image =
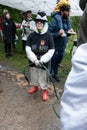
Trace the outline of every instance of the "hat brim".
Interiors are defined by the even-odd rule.
[[[36,19],[33,21],[37,22],[41,21],[42,22],[49,22],[46,20],[40,19]]]

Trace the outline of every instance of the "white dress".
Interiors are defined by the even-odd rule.
[[[83,45],[79,46],[76,52],[72,58],[72,68],[70,72],[66,81],[65,86],[64,92],[61,99],[61,109],[60,114],[61,120],[60,118],[61,126],[61,130],[87,130],[87,43],[85,44],[81,44]]]

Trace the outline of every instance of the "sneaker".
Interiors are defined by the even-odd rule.
[[[54,75],[53,78],[58,82],[60,82],[61,81],[59,76],[58,75]]]
[[[43,101],[47,101],[48,97],[47,90],[43,90],[42,93],[42,99]]]
[[[28,91],[29,94],[32,94],[38,91],[38,86],[33,86],[35,87],[30,88]]]

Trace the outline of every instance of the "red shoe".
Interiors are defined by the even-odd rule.
[[[43,90],[42,93],[42,99],[43,101],[47,101],[48,97],[47,90]]]
[[[29,94],[32,94],[38,91],[38,86],[33,86],[35,87],[30,88],[28,91]]]

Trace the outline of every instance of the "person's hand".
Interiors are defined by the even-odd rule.
[[[59,31],[59,35],[63,35],[64,31],[65,30],[61,29]]]
[[[37,58],[34,63],[35,63],[36,66],[39,66],[40,62]]]
[[[71,29],[69,30],[68,30],[67,34],[74,35],[77,33],[73,31],[75,30]]]
[[[68,31],[73,32],[74,32],[74,30],[72,28]]]
[[[30,26],[29,22],[26,22],[26,26],[29,27]]]

